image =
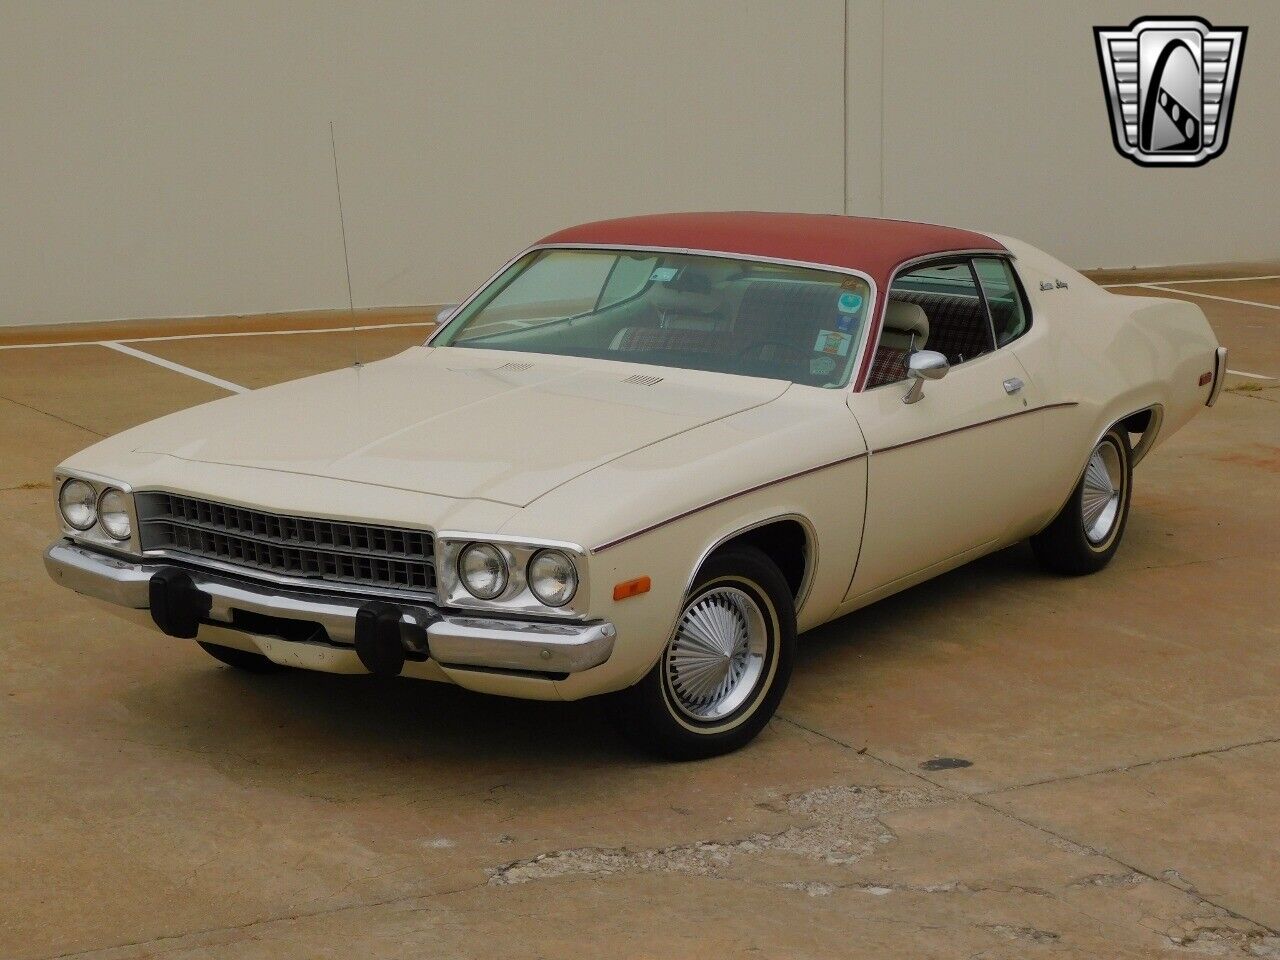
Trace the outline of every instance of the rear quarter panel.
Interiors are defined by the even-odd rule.
[[[1155,443],[1160,444],[1202,409],[1212,385],[1199,386],[1200,374],[1212,370],[1217,339],[1199,307],[1180,300],[1114,294],[1041,251],[1010,238],[1000,238],[1016,256],[1016,265],[1033,309],[1032,329],[1012,346],[1030,376],[1042,387],[1047,402],[1071,402],[1077,405],[1047,413],[1044,456],[1046,499],[1041,524],[1052,518],[1075,486],[1094,444],[1110,426],[1130,414],[1157,405],[1164,416]]]

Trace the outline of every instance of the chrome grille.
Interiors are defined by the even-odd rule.
[[[359,585],[425,592],[436,590],[432,534],[426,531],[274,514],[169,493],[143,492],[135,496],[143,550],[166,550],[287,576]]]

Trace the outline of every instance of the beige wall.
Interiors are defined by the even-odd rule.
[[[1230,149],[1198,171],[1143,171],[1113,153],[1089,29],[1096,23],[1122,23],[1142,11],[1133,4],[916,0],[744,3],[739,0],[543,3],[53,3],[0,1],[0,324],[345,307],[347,292],[330,138],[332,120],[340,168],[353,299],[356,307],[438,302],[459,298],[529,239],[573,221],[653,210],[746,208],[867,213],[955,222],[1019,235],[1084,266],[1280,256],[1280,201],[1271,189],[1280,131],[1280,5],[1268,1],[1209,4],[1210,19],[1252,26]]]
[[[1280,8],[1276,0],[1168,5],[1100,0],[1065,2],[889,0],[885,9],[885,63],[884,214],[949,222],[1016,236],[1050,251],[1079,268],[1280,258],[1280,193],[1274,186],[1280,165]],[[1140,15],[1195,12],[1217,25],[1250,27],[1228,149],[1222,156],[1196,169],[1143,169],[1117,154],[1112,146],[1091,26],[1126,24]]]

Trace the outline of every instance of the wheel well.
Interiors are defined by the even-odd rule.
[[[1120,421],[1128,433],[1135,434],[1140,434],[1145,432],[1151,421],[1152,411],[1148,409],[1133,414]]]
[[[1163,418],[1163,409],[1158,403],[1147,408],[1133,413],[1121,419],[1118,423],[1130,435],[1132,462],[1135,467],[1146,455],[1154,444],[1160,431]]]
[[[745,531],[720,544],[713,553],[717,553],[733,546],[749,545],[759,549],[777,565],[790,588],[793,597],[798,602],[805,583],[810,555],[809,537],[805,526],[797,519],[783,518]]]

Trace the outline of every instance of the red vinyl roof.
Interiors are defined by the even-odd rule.
[[[985,235],[961,229],[906,221],[836,215],[753,212],[710,212],[649,215],[594,222],[563,229],[544,238],[539,244],[617,245],[701,250],[806,262],[860,270],[870,275],[882,289],[893,271],[901,263],[924,255],[960,250],[1005,250],[1005,246]]]

